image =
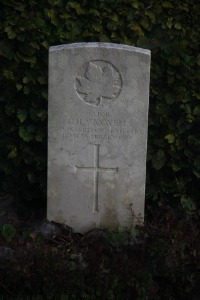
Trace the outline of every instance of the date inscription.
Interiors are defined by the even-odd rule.
[[[66,118],[65,123],[62,127],[58,124],[54,124],[49,127],[49,139],[57,139],[58,137],[67,140],[72,140],[81,138],[93,141],[112,140],[118,139],[121,140],[128,140],[132,139],[136,135],[141,135],[144,131],[135,125],[133,120],[115,119],[110,117],[109,114],[99,115],[88,114],[85,117],[75,116],[72,115],[70,118]]]

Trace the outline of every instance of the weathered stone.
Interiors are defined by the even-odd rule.
[[[103,43],[83,43],[79,44],[64,45],[51,47],[49,53],[49,121],[48,130],[49,134],[48,143],[48,200],[47,219],[60,223],[64,223],[79,232],[84,232],[93,228],[105,228],[116,229],[120,227],[129,228],[135,223],[142,222],[144,217],[145,174],[146,166],[147,131],[149,87],[150,67],[150,51],[129,46]]]

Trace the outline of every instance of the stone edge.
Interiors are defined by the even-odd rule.
[[[65,49],[82,48],[103,48],[114,49],[131,51],[147,55],[151,56],[151,52],[150,50],[132,46],[130,46],[122,44],[108,43],[95,42],[93,43],[77,43],[67,44],[52,46],[49,48],[49,52],[67,50]]]

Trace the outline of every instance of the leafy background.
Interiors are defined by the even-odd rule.
[[[152,54],[149,123],[146,202],[150,207],[167,205],[192,211],[197,210],[199,197],[200,163],[200,92],[199,88],[200,72],[200,6],[199,1],[191,0],[163,1],[115,0],[73,1],[51,0],[46,1],[25,0],[21,1],[13,0],[7,1],[1,0],[0,23],[0,85],[1,89],[0,100],[0,184],[2,190],[16,195],[21,198],[40,204],[46,201],[47,128],[47,110],[48,50],[49,46],[66,43],[94,41],[120,43],[151,49]]]
[[[1,1],[0,13],[0,190],[39,207],[46,205],[47,125],[48,87],[48,46],[77,42],[106,42],[121,43],[150,49],[152,53],[149,121],[148,144],[146,202],[146,220],[143,229],[133,228],[132,232],[95,234],[90,232],[83,236],[73,233],[60,225],[61,232],[46,237],[31,228],[24,228],[24,223],[10,218],[6,224],[0,224],[0,294],[3,299],[104,299],[172,300],[181,299],[199,300],[200,264],[199,196],[200,168],[200,8],[200,0],[153,1],[141,0],[19,0]],[[26,296],[18,298],[19,292]],[[30,223],[30,214],[25,221]],[[50,223],[45,226],[56,226]]]

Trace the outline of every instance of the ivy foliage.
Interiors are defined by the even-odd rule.
[[[48,50],[49,46],[67,43],[80,42],[109,42],[126,44],[150,49],[152,53],[150,98],[148,152],[147,177],[147,197],[150,201],[160,205],[168,203],[173,198],[171,205],[180,206],[191,212],[196,209],[198,202],[198,191],[200,176],[200,94],[199,86],[200,76],[200,4],[198,0],[157,1],[121,0],[85,0],[81,1],[75,0],[38,0],[13,0],[7,1],[1,0],[0,21],[0,84],[1,88],[0,99],[0,183],[2,189],[17,194],[26,199],[45,199],[46,189],[47,96],[48,58]]]

